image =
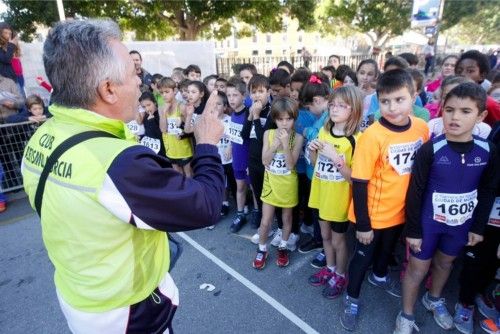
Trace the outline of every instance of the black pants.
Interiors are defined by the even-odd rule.
[[[235,200],[236,200],[236,196],[237,188],[236,181],[234,176],[234,172],[231,163],[224,165],[223,166],[225,177],[226,189],[229,189],[230,192]]]
[[[349,281],[347,289],[347,293],[350,297],[357,298],[359,297],[361,287],[367,270],[373,261],[373,273],[379,277],[385,277],[388,272],[388,266],[396,244],[402,232],[403,224],[384,229],[374,229],[374,238],[370,244],[365,245],[356,240],[354,253],[348,269]]]
[[[142,301],[130,306],[129,319],[126,331],[126,334],[132,334],[149,333],[160,334],[164,332],[168,329],[169,333],[173,334],[172,321],[177,308],[176,306],[172,304],[170,299],[162,294],[157,287],[152,294]]]
[[[313,222],[312,209],[308,207],[308,203],[310,195],[311,183],[309,179],[306,174],[298,174],[298,198],[299,202],[297,206],[293,209],[293,216],[294,222],[296,221],[298,225],[300,225],[301,217],[301,212],[303,215],[303,220],[306,225],[310,226]]]
[[[500,262],[497,257],[497,248],[500,241],[500,228],[488,225],[484,232],[484,240],[473,247],[466,247],[462,270],[459,279],[460,286],[459,297],[460,302],[467,305],[473,305],[475,296],[479,293],[484,293],[486,289],[495,277],[496,271],[500,264]]]

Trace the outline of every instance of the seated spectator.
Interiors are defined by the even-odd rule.
[[[19,113],[12,115],[7,118],[6,123],[17,123],[29,121],[39,123],[44,121],[51,116],[48,110],[44,105],[43,100],[39,96],[35,95],[30,95],[26,100],[26,107]]]
[[[4,77],[0,75],[0,124],[4,123],[8,117],[17,113],[19,109],[23,106],[24,100],[20,94],[17,84],[12,80],[8,78]]]

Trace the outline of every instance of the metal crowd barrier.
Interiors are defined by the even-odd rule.
[[[0,163],[3,169],[3,181],[0,186],[0,190],[7,192],[18,190],[23,188],[23,182],[21,172],[21,161],[26,144],[41,123],[31,122],[21,122],[23,123],[4,124],[0,124]]]

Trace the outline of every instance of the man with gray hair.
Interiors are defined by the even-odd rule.
[[[224,186],[223,170],[216,146],[223,133],[223,125],[217,118],[215,107],[216,95],[211,97],[204,112],[195,124],[196,150],[192,162],[194,177],[187,178],[167,167],[169,162],[148,148],[139,145],[124,124],[135,118],[138,106],[140,82],[127,49],[121,42],[121,34],[115,22],[105,20],[69,21],[57,24],[49,33],[45,42],[43,58],[46,73],[53,87],[51,112],[54,116],[43,124],[31,138],[24,153],[22,170],[25,189],[32,205],[40,215],[44,243],[55,269],[54,279],[59,303],[73,333],[168,333],[179,301],[178,291],[168,271],[171,263],[167,232],[190,230],[212,225],[219,220]]]

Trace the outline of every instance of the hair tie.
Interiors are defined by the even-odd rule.
[[[311,75],[310,80],[309,78],[309,83],[320,84],[322,83],[321,79],[319,78],[315,75]]]

